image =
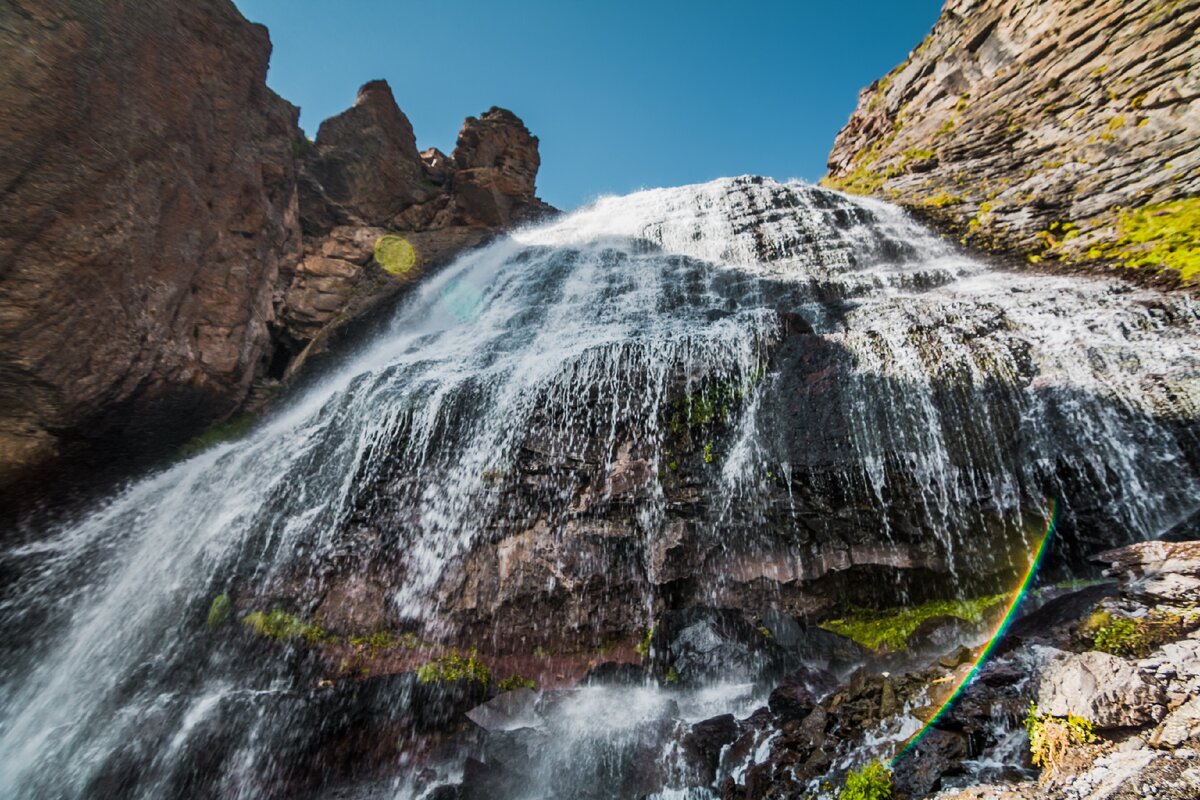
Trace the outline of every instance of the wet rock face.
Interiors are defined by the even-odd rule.
[[[87,0],[21,0],[0,11],[0,47],[5,54],[5,79],[0,91],[0,348],[0,486],[72,452],[79,440],[107,440],[114,448],[155,437],[168,439],[240,404],[268,346],[273,294],[300,249],[292,147],[297,139],[296,109],[264,86],[270,47],[266,29],[246,21],[228,0],[105,3],[103,11]]]
[[[990,248],[1074,261],[1137,262],[1144,251],[1123,239],[1138,220],[1128,209],[1149,207],[1153,214],[1172,213],[1173,205],[1200,192],[1200,108],[1197,104],[1198,29],[1200,2],[1159,3],[1152,0],[1101,0],[1081,4],[1075,0],[949,0],[933,30],[899,67],[861,92],[858,107],[837,138],[829,158],[828,185],[858,193],[879,195],[922,209],[976,243]],[[1160,253],[1144,264],[1154,269],[1182,263]]]

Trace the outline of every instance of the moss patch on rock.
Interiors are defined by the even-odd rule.
[[[223,624],[228,618],[232,612],[233,608],[232,602],[228,593],[221,593],[212,600],[207,617],[207,624],[210,630],[214,630]]]
[[[1200,274],[1200,197],[1190,197],[1179,200],[1149,205],[1136,209],[1127,209],[1121,212],[1117,220],[1118,238],[1111,246],[1096,248],[1099,256],[1119,260],[1128,266],[1142,268],[1169,268],[1178,271],[1185,282],[1194,281]]]
[[[828,620],[819,624],[822,628],[847,637],[872,650],[901,650],[906,646],[909,636],[927,619],[940,616],[952,616],[974,624],[982,621],[985,612],[1005,599],[1006,595],[998,594],[968,599],[936,600],[911,607],[899,607],[880,610],[853,608],[851,614],[841,618]]]
[[[1093,724],[1086,719],[1073,715],[1063,718],[1040,714],[1036,704],[1031,704],[1024,723],[1029,738],[1031,755],[1034,765],[1052,770],[1058,768],[1067,752],[1074,747],[1090,743],[1096,740]]]
[[[893,783],[891,774],[887,767],[881,762],[874,762],[859,769],[848,773],[844,784],[837,794],[838,800],[890,800],[893,795]]]
[[[418,683],[469,681],[478,682],[486,686],[491,682],[490,670],[478,657],[473,649],[467,656],[454,652],[421,665],[417,671]]]
[[[293,615],[279,609],[268,612],[255,611],[247,614],[242,620],[243,625],[260,636],[278,641],[301,640],[313,647],[328,638],[326,631],[317,625],[306,622]]]
[[[181,446],[177,452],[177,458],[186,459],[217,445],[242,438],[251,428],[256,420],[254,414],[242,414],[210,427]]]

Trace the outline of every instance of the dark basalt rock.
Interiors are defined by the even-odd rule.
[[[920,741],[897,762],[893,769],[894,790],[898,797],[917,800],[931,794],[940,787],[943,776],[961,770],[960,762],[967,756],[968,748],[964,735],[934,728],[927,732]]]
[[[696,607],[680,611],[670,611],[660,617],[651,640],[651,664],[657,675],[666,676],[671,669],[681,685],[697,685],[705,681],[720,678],[731,680],[756,680],[784,667],[788,659],[787,653],[759,631],[735,611]]]
[[[681,744],[687,762],[696,769],[700,785],[710,785],[715,778],[722,749],[736,740],[740,734],[741,728],[733,714],[725,714],[696,723]]]

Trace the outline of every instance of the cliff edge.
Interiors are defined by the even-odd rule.
[[[876,195],[911,207],[974,246],[1062,267],[1078,265],[1136,267],[1166,283],[1195,282],[1200,276],[1200,7],[1200,0],[948,0],[933,30],[902,64],[861,92],[857,109],[835,140],[823,185],[852,193]]]

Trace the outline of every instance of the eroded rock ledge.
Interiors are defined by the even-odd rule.
[[[922,211],[970,243],[1038,263],[1136,266],[1153,274],[1165,269],[1164,280],[1194,279],[1200,270],[1200,247],[1194,234],[1200,215],[1200,103],[1200,2],[1137,0],[948,0],[933,30],[899,67],[861,92],[856,110],[834,143],[825,184],[835,188],[892,199]]]

